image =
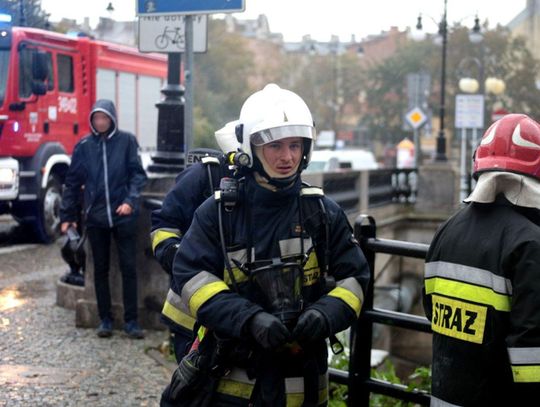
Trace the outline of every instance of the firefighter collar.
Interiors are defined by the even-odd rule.
[[[481,174],[473,191],[463,202],[491,203],[495,201],[496,196],[502,192],[508,201],[517,206],[540,209],[540,182],[533,178],[515,173],[505,172],[487,172]]]

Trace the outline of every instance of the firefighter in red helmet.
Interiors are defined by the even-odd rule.
[[[425,310],[433,331],[432,390],[432,406],[509,406],[527,405],[540,394],[540,125],[524,114],[510,114],[497,121],[486,131],[474,155],[474,175],[478,181],[474,190],[466,200],[466,206],[453,216],[440,227],[431,244],[426,258],[424,295]]]

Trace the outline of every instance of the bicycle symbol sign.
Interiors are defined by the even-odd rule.
[[[143,52],[184,52],[186,47],[185,26],[185,16],[181,15],[163,15],[159,16],[143,16],[139,17],[139,50]],[[206,52],[207,46],[207,16],[203,15],[192,16],[193,26],[193,52]]]
[[[155,38],[154,42],[157,48],[161,50],[168,48],[170,44],[174,44],[182,51],[185,47],[185,39],[183,27],[171,27],[165,26],[163,32]]]

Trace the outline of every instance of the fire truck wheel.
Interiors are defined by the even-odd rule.
[[[51,174],[48,179],[46,187],[41,192],[38,204],[37,216],[34,224],[34,228],[38,239],[43,242],[48,243],[53,242],[60,234],[60,223],[59,212],[61,200],[61,183],[57,175]]]

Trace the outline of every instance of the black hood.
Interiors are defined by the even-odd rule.
[[[105,99],[98,99],[94,104],[89,116],[90,126],[91,130],[94,135],[100,135],[95,129],[92,124],[92,117],[95,112],[102,112],[106,114],[111,118],[112,122],[111,127],[106,135],[107,139],[108,138],[112,137],[115,133],[117,129],[117,116],[116,109],[114,104],[111,100]]]

